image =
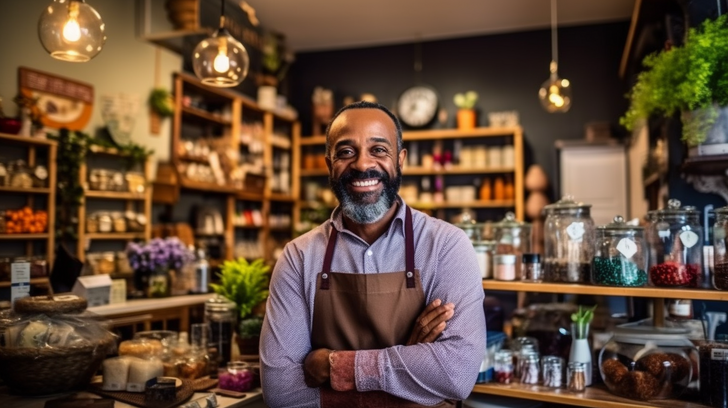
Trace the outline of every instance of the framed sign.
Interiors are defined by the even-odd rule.
[[[42,122],[44,126],[52,128],[67,128],[71,130],[83,130],[91,117],[94,99],[94,90],[92,85],[24,67],[19,67],[19,90],[22,95],[37,100],[38,107],[42,113]]]

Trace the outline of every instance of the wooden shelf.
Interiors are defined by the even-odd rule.
[[[181,181],[181,187],[192,190],[197,190],[205,192],[215,192],[220,193],[231,194],[236,192],[235,188],[227,186],[223,186],[215,184],[198,182],[187,179],[183,177],[180,177]]]
[[[0,234],[0,240],[37,240],[50,238],[48,233],[38,233],[34,234],[22,233],[18,233],[16,234]]]
[[[233,227],[237,229],[252,230],[258,230],[264,228],[264,226],[262,225],[239,225],[233,224]]]
[[[49,278],[45,277],[43,278],[35,278],[30,280],[30,285],[46,285],[50,286]],[[0,282],[0,288],[4,288],[9,287],[11,286],[11,282],[7,281],[4,281]]]
[[[4,187],[0,186],[0,193],[16,193],[39,194],[50,194],[50,188],[31,188],[9,187]]]
[[[226,126],[230,126],[232,124],[231,120],[224,119],[219,115],[213,114],[208,112],[201,109],[185,106],[182,107],[182,112],[187,115],[199,120],[200,119],[222,125]]]
[[[723,301],[728,301],[728,291],[721,291],[704,289],[679,289],[656,287],[616,287],[580,284],[560,283],[531,283],[491,280],[483,280],[483,288],[486,290],[527,292],[595,295],[612,296],[624,296],[654,298],[689,299]]]
[[[145,239],[147,235],[143,232],[135,232],[133,233],[87,233],[83,236],[90,240],[122,240]]]
[[[692,402],[680,400],[670,400],[638,401],[620,397],[610,393],[603,384],[589,387],[582,393],[572,393],[563,388],[557,389],[535,385],[486,383],[486,384],[475,384],[473,391],[475,393],[513,397],[552,403],[584,407],[601,408],[642,408],[649,407],[672,408],[710,408],[704,405]]]
[[[286,226],[276,227],[271,227],[269,228],[271,232],[291,232],[292,230],[292,226],[290,225]]]
[[[482,201],[462,202],[422,203],[418,202],[408,203],[411,207],[418,209],[428,209],[451,208],[506,208],[515,206],[515,201],[511,200],[498,201],[492,200],[490,201]]]
[[[56,146],[57,144],[55,141],[47,139],[28,137],[8,134],[4,133],[0,133],[0,141],[7,142],[24,145],[49,146]]]
[[[83,195],[87,198],[113,199],[124,200],[135,200],[142,201],[146,199],[146,193],[119,192],[115,191],[86,190]]]
[[[277,193],[271,193],[268,198],[272,201],[287,202],[294,202],[296,201],[294,197],[290,195],[283,194]]]
[[[237,191],[236,194],[236,199],[240,200],[249,201],[260,201],[260,202],[264,201],[264,197],[261,192],[261,194],[251,193],[243,191]]]
[[[178,158],[179,160],[192,162],[204,164],[208,164],[210,163],[209,158],[193,156],[183,155],[179,155]]]
[[[300,172],[300,176],[308,176],[306,177],[315,176],[326,176],[330,175],[328,169],[324,168],[322,169],[301,169]]]
[[[326,139],[326,137],[322,135],[318,135],[320,136],[315,136],[301,137],[300,141],[300,145],[302,146],[319,145],[325,145]]]

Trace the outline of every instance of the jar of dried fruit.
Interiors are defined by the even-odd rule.
[[[703,245],[702,236],[702,228],[699,221],[700,213],[695,207],[686,206],[682,208],[679,200],[670,199],[667,208],[652,212],[650,217],[651,221],[647,233],[647,241],[649,248],[649,285],[660,287],[688,287],[695,288],[701,286],[705,280],[702,276],[702,249]]]

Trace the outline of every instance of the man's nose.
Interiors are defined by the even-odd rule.
[[[361,152],[356,158],[352,164],[352,167],[357,170],[363,172],[373,168],[376,166],[376,162],[372,156],[365,152]]]

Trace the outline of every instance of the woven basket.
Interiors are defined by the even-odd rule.
[[[43,395],[84,388],[89,384],[92,377],[96,373],[111,347],[116,344],[114,338],[110,335],[94,345],[84,347],[62,348],[6,348],[0,347],[0,377],[14,393],[26,395]]]

